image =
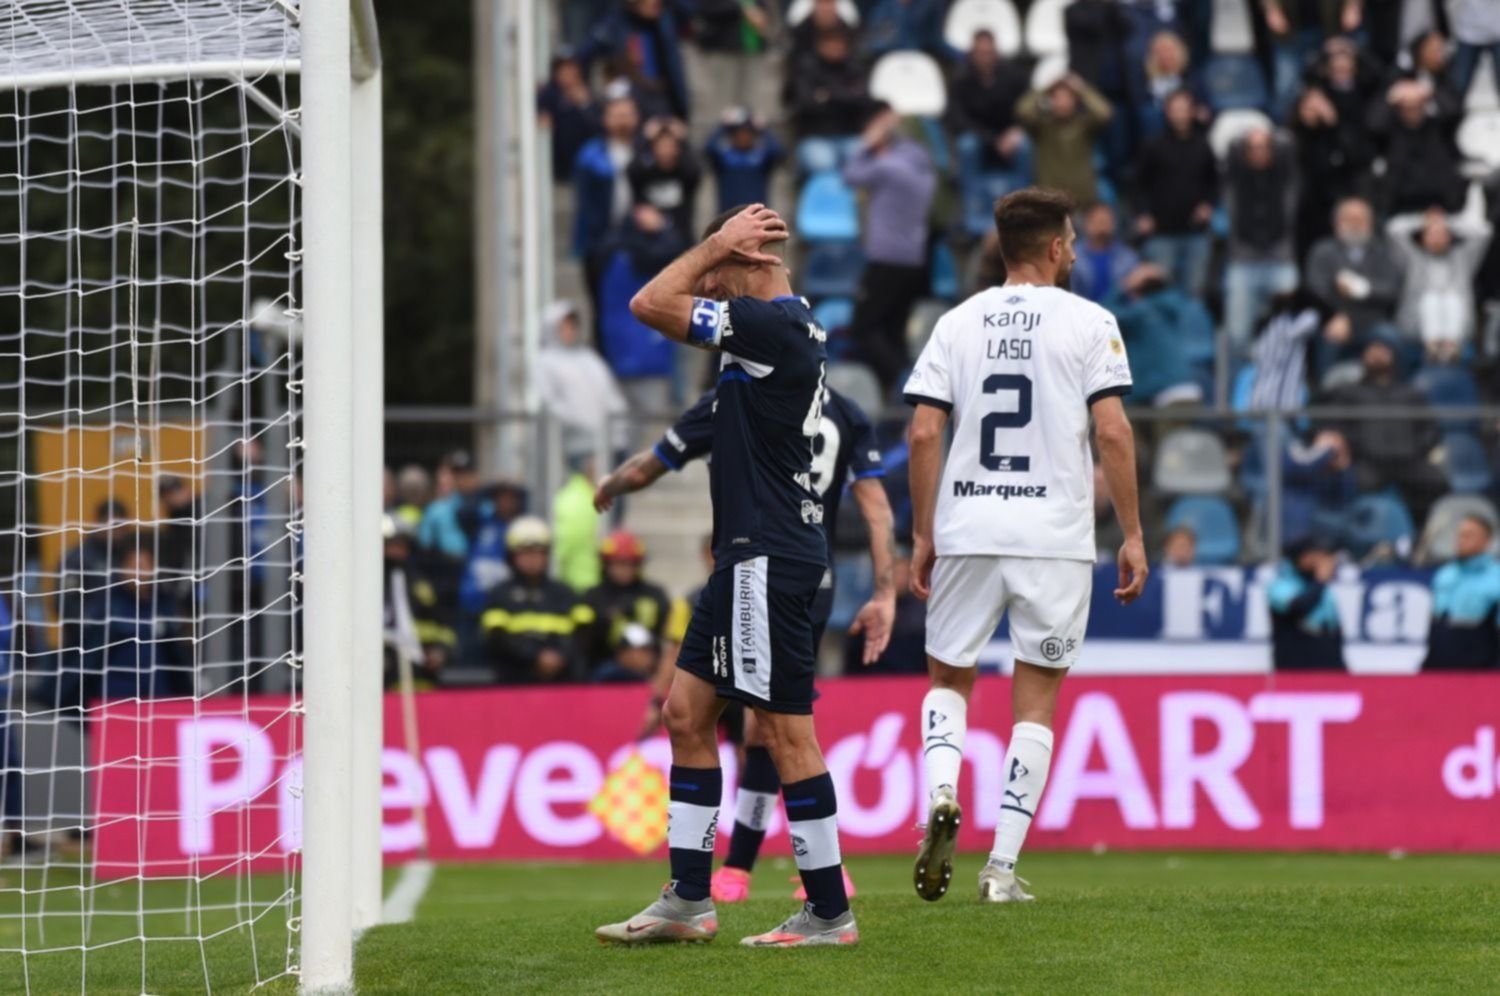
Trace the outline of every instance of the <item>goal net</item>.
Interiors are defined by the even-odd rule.
[[[297,971],[299,914],[301,437],[298,8],[293,0],[10,0],[0,7],[0,697],[0,991],[245,990]]]

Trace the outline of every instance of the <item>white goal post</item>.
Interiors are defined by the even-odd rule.
[[[381,72],[373,0],[9,0],[0,6],[0,864],[0,914],[0,988],[38,992],[126,985],[241,989],[293,975],[305,992],[350,991],[356,934],[379,921],[381,902],[383,319]],[[123,965],[136,982],[101,974]]]

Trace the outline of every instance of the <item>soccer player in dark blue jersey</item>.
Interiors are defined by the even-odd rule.
[[[695,606],[663,713],[671,744],[669,847],[672,879],[655,902],[627,921],[598,928],[599,939],[627,943],[712,940],[719,927],[709,887],[722,781],[716,727],[726,699],[741,700],[754,709],[783,785],[797,863],[809,899],[803,909],[769,932],[743,939],[746,945],[783,947],[857,943],[858,933],[843,885],[834,789],[813,728],[813,606],[828,560],[822,503],[812,485],[813,444],[822,422],[826,336],[803,299],[793,296],[781,256],[788,232],[780,216],[759,204],[715,218],[702,241],[654,277],[630,302],[635,317],[673,339],[722,354],[714,417],[710,489],[713,506],[715,568]]]
[[[849,632],[866,634],[863,661],[867,666],[877,660],[887,645],[894,615],[893,554],[893,517],[883,485],[884,470],[873,426],[855,402],[831,388],[825,388],[822,423],[813,447],[812,484],[823,504],[831,563],[814,605],[814,646],[819,645],[834,602],[832,556],[837,540],[838,510],[847,485],[867,525],[875,584],[872,596],[856,615]],[[718,904],[749,899],[750,879],[781,786],[774,764],[751,712],[742,723],[731,721],[731,713],[744,707],[732,701],[726,709],[724,726],[732,740],[741,728],[744,756],[736,797],[735,820],[727,857],[711,880],[711,896]],[[606,512],[616,498],[643,490],[669,471],[679,470],[693,459],[711,457],[716,389],[711,389],[677,419],[655,445],[632,456],[600,482],[594,499],[597,510]],[[668,689],[675,669],[667,662],[653,683],[659,697]],[[853,885],[845,873],[846,892],[853,895]]]

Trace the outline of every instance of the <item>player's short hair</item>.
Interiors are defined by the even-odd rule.
[[[1065,236],[1068,221],[1074,210],[1073,200],[1061,191],[1038,187],[1028,187],[1008,194],[997,202],[994,213],[1001,255],[1009,266],[1030,261],[1045,252],[1052,239]]]
[[[711,219],[703,230],[700,241],[705,241],[724,227],[730,219],[748,208],[750,204],[741,204],[730,208]],[[764,251],[780,256],[785,257],[786,240],[768,243],[763,246]]]

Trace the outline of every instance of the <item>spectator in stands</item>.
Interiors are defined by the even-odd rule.
[[[1480,670],[1500,668],[1500,563],[1491,551],[1494,537],[1494,525],[1480,515],[1468,515],[1459,522],[1456,538],[1456,559],[1438,570],[1432,581],[1433,598],[1427,655],[1422,665],[1422,671],[1449,670]]]
[[[868,51],[877,56],[895,50],[916,49],[924,51],[938,59],[946,60],[956,55],[943,38],[943,21],[947,5],[946,0],[876,0],[869,8],[863,23]]]
[[[1411,41],[1407,51],[1406,64],[1397,70],[1396,79],[1414,81],[1427,84],[1434,94],[1434,100],[1440,107],[1455,108],[1461,112],[1463,99],[1454,87],[1447,40],[1442,33],[1435,29],[1429,29]]]
[[[1183,525],[1172,529],[1164,538],[1161,559],[1162,566],[1169,568],[1182,568],[1194,566],[1197,557],[1196,534],[1191,527]]]
[[[1361,490],[1367,493],[1393,487],[1404,498],[1416,521],[1423,521],[1432,502],[1448,489],[1442,472],[1430,460],[1431,452],[1439,441],[1438,425],[1433,418],[1367,418],[1347,421],[1342,430],[1351,443]],[[1428,407],[1428,401],[1421,391],[1398,378],[1395,341],[1382,336],[1370,340],[1362,353],[1363,375],[1361,381],[1335,389],[1327,399],[1334,405],[1365,409],[1374,412]]]
[[[195,597],[194,560],[203,558],[196,545],[201,542],[197,522],[199,511],[197,499],[190,483],[182,477],[171,476],[161,478],[158,485],[161,521],[157,529],[157,569],[165,584],[173,588],[174,594],[182,605],[190,605]]]
[[[417,539],[422,547],[462,561],[468,553],[470,537],[463,524],[464,517],[473,515],[473,508],[480,500],[480,480],[471,456],[467,451],[457,449],[443,459],[443,468],[452,477],[453,489],[451,493],[433,500],[424,513]]]
[[[418,529],[423,518],[424,510],[433,498],[433,484],[430,476],[423,466],[414,463],[405,465],[401,468],[396,477],[396,498],[391,510],[398,517],[412,526],[413,530]]]
[[[599,280],[600,346],[633,411],[651,414],[665,412],[674,405],[672,381],[676,360],[676,345],[637,321],[628,308],[631,298],[654,275],[686,249],[687,243],[659,210],[649,204],[639,204],[625,220],[608,254]]]
[[[1311,537],[1297,539],[1288,545],[1279,573],[1267,592],[1272,619],[1273,667],[1277,670],[1344,670],[1342,629],[1336,602],[1329,587],[1337,567],[1336,556],[1320,541]]]
[[[817,35],[812,52],[802,57],[795,69],[790,89],[790,117],[798,137],[851,135],[857,133],[861,122],[868,118],[870,103],[867,75],[852,53],[852,32],[842,27],[822,31]]]
[[[468,624],[471,619],[477,619],[487,603],[493,587],[509,579],[511,573],[506,538],[510,523],[525,513],[528,497],[525,489],[515,482],[501,479],[485,487],[485,501],[481,508],[484,513],[476,530],[460,575],[455,577],[444,562],[422,557],[423,570],[439,589],[440,597],[446,602],[456,600],[460,608],[460,642],[466,650],[472,647],[477,637]]]
[[[1168,124],[1168,103],[1175,94],[1185,91],[1194,97],[1193,116],[1207,116],[1206,97],[1200,94],[1189,74],[1189,53],[1187,47],[1178,35],[1170,31],[1160,31],[1151,38],[1145,61],[1145,89],[1134,107],[1137,137],[1142,140],[1149,139],[1164,130]],[[1201,99],[1205,105],[1200,112],[1196,102]]]
[[[1362,0],[1258,0],[1260,18],[1255,26],[1265,28],[1272,55],[1272,112],[1277,121],[1284,120],[1294,101],[1309,56],[1318,50],[1324,39],[1338,34],[1357,30],[1362,20]]]
[[[628,428],[621,419],[629,410],[629,404],[613,374],[599,353],[586,342],[580,324],[578,312],[571,301],[559,300],[550,304],[544,313],[544,342],[536,357],[536,382],[543,410],[565,426],[584,433],[592,446],[607,446],[612,449],[624,444],[624,433]]]
[[[642,130],[644,144],[627,170],[634,205],[649,204],[658,210],[684,243],[690,242],[695,232],[693,220],[696,193],[700,178],[700,168],[693,153],[686,143],[687,127],[682,121],[658,118],[647,121]]]
[[[1294,129],[1297,144],[1300,201],[1298,211],[1298,254],[1303,255],[1313,243],[1328,233],[1334,207],[1341,199],[1367,194],[1370,183],[1369,172],[1377,151],[1367,125],[1367,111],[1358,94],[1347,94],[1337,102],[1332,98],[1328,85],[1314,85],[1307,88],[1297,102]],[[1340,66],[1353,59],[1340,55]],[[1344,79],[1347,71],[1341,68],[1339,78]]]
[[[61,706],[81,707],[96,699],[115,700],[191,694],[193,687],[192,636],[182,630],[183,621],[191,618],[175,598],[170,587],[157,585],[153,536],[135,532],[117,546],[109,585],[89,596],[83,627],[81,669],[65,675]]]
[[[601,578],[601,561],[597,540],[600,516],[593,503],[595,462],[592,447],[587,439],[574,433],[567,433],[564,442],[568,477],[554,497],[551,512],[556,535],[555,559],[558,577],[577,593],[583,594],[596,586]]]
[[[1371,128],[1385,137],[1386,180],[1390,213],[1421,211],[1436,205],[1455,212],[1464,204],[1466,186],[1460,171],[1462,158],[1456,147],[1454,134],[1460,109],[1455,102],[1447,108],[1438,103],[1438,94],[1428,82],[1401,80],[1390,86],[1385,100],[1375,102],[1369,115]]]
[[[1343,434],[1335,429],[1320,429],[1309,443],[1294,439],[1282,449],[1282,535],[1295,537],[1309,535],[1336,536],[1341,531],[1343,512],[1359,493],[1350,446]]]
[[[913,305],[928,292],[927,250],[929,234],[928,217],[938,181],[929,153],[923,145],[900,134],[900,117],[886,104],[878,104],[862,135],[860,146],[843,168],[844,181],[867,195],[864,241],[866,263],[850,329],[861,354],[888,391],[908,365],[905,330]]]
[[[1168,97],[1165,106],[1167,128],[1141,145],[1136,175],[1138,206],[1136,233],[1143,238],[1142,255],[1167,271],[1171,281],[1191,297],[1202,298],[1206,289],[1210,247],[1209,225],[1218,196],[1218,170],[1216,158],[1195,120],[1196,102],[1187,90],[1177,90]]]
[[[648,117],[663,113],[685,120],[690,120],[690,93],[679,47],[680,30],[671,4],[664,0],[620,0],[607,16],[597,23],[579,50],[579,56],[586,70],[595,59],[606,60],[610,68],[627,76],[636,92],[646,101]]]
[[[590,669],[595,676],[613,662],[623,666],[625,662],[616,659],[623,644],[633,650],[649,650],[652,655],[643,677],[649,678],[655,671],[671,610],[670,600],[662,588],[644,578],[645,546],[635,534],[622,529],[611,533],[599,546],[599,555],[603,563],[603,579],[586,593],[585,600],[594,614],[594,620],[588,636],[587,653]],[[650,641],[626,641],[627,631],[631,626],[641,627]],[[641,653],[630,655],[638,665]],[[635,674],[640,668],[632,666],[626,668]]]
[[[636,156],[639,116],[635,102],[624,87],[612,85],[606,89],[602,114],[603,134],[589,141],[580,149],[574,168],[576,208],[573,242],[574,255],[583,261],[587,285],[594,304],[596,328],[603,328],[599,295],[603,272],[610,255],[611,240],[630,211],[633,200],[627,169]]]
[[[1017,118],[1033,137],[1036,184],[1064,191],[1078,203],[1085,203],[1098,199],[1098,182],[1093,163],[1093,145],[1096,135],[1111,119],[1113,112],[1104,97],[1075,74],[1070,73],[1045,88],[1033,90],[1020,100],[1016,109]]]
[[[1131,77],[1126,65],[1126,43],[1131,31],[1130,17],[1116,0],[1074,0],[1064,8],[1064,24],[1068,45],[1069,69],[1100,92],[1109,104],[1118,108],[1128,108],[1134,105]],[[1113,177],[1123,174],[1135,146],[1131,114],[1115,114],[1101,137],[1101,145],[1106,161],[1106,173]]]
[[[693,68],[693,85],[701,94],[705,112],[711,114],[743,98],[751,92],[755,73],[764,71],[760,55],[765,51],[771,26],[768,12],[769,0],[694,0],[691,4],[694,40],[697,58]]]
[[[1308,255],[1305,274],[1306,286],[1334,316],[1330,329],[1332,339],[1346,344],[1340,348],[1341,354],[1357,351],[1372,337],[1392,337],[1396,332],[1391,324],[1404,279],[1399,255],[1375,232],[1373,211],[1368,201],[1352,196],[1340,202],[1336,210],[1334,234],[1316,244]],[[1319,366],[1326,366],[1327,356]]]
[[[946,125],[956,137],[961,154],[977,154],[979,169],[1030,172],[1027,137],[1015,117],[1016,104],[1029,90],[1029,74],[1023,66],[1000,56],[992,31],[982,29],[975,32],[968,57],[955,74],[949,86]]]
[[[1423,345],[1429,359],[1438,362],[1455,362],[1463,345],[1473,342],[1475,318],[1474,280],[1490,241],[1492,229],[1487,219],[1470,220],[1458,215],[1451,220],[1440,208],[1434,207],[1419,215],[1398,216],[1386,224],[1390,244],[1404,260],[1405,279],[1396,322],[1404,336]]]
[[[598,133],[599,125],[593,94],[579,62],[567,49],[553,56],[548,82],[541,87],[538,96],[539,125],[551,132],[553,182],[565,186],[572,180],[578,153],[584,145]]]
[[[1242,354],[1248,350],[1253,332],[1274,296],[1293,290],[1298,282],[1294,237],[1297,189],[1293,150],[1289,141],[1275,137],[1268,129],[1256,127],[1232,143],[1225,163],[1225,186],[1228,233],[1224,287],[1225,328],[1236,351]]]
[[[814,0],[808,16],[790,30],[790,44],[784,63],[784,71],[781,98],[784,104],[792,104],[797,72],[806,59],[814,57],[819,37],[826,32],[837,30],[845,32],[857,48],[857,26],[844,20],[840,7],[840,0]]]
[[[618,641],[609,657],[592,672],[591,677],[593,681],[601,683],[647,683],[653,680],[661,659],[661,642],[649,629],[637,623],[630,623],[623,627]]]
[[[481,620],[495,676],[500,683],[551,682],[583,678],[582,637],[594,620],[590,608],[566,585],[547,576],[552,534],[543,519],[524,515],[512,522],[506,538],[513,572],[512,579],[496,587]]]
[[[1213,334],[1212,319],[1198,302],[1189,299],[1168,281],[1166,273],[1154,264],[1142,263],[1124,279],[1118,292],[1103,303],[1115,315],[1130,356],[1135,379],[1128,402],[1160,405],[1202,401],[1203,393],[1185,347],[1189,342],[1211,343]]]
[[[56,591],[58,598],[56,617],[60,621],[59,644],[64,667],[79,667],[75,658],[81,646],[83,621],[88,610],[93,593],[102,591],[109,583],[114,561],[122,545],[134,537],[136,528],[122,502],[108,497],[95,504],[93,522],[84,534],[82,540],[65,554],[60,563]]]
[[[1487,51],[1490,55],[1492,71],[1500,83],[1500,8],[1491,0],[1450,0],[1449,11],[1452,33],[1457,44],[1452,66],[1453,87],[1460,98],[1467,95],[1481,55]]]
[[[383,596],[384,662],[384,685],[389,688],[396,685],[400,678],[400,663],[403,656],[412,668],[414,680],[424,687],[436,686],[441,670],[454,659],[458,649],[457,634],[452,624],[453,601],[443,597],[439,584],[425,574],[419,551],[414,547],[415,529],[398,515],[386,514],[382,523],[384,558]]]
[[[1071,286],[1072,291],[1098,304],[1117,292],[1123,280],[1140,263],[1137,254],[1118,238],[1115,213],[1111,206],[1102,202],[1094,202],[1085,210],[1083,224],[1084,239],[1077,247],[1075,264],[1072,271]]]
[[[1255,370],[1248,406],[1253,411],[1290,411],[1304,406],[1308,395],[1307,360],[1309,343],[1325,329],[1326,316],[1319,301],[1304,288],[1272,297],[1269,316],[1261,326],[1253,347]]]
[[[765,123],[752,113],[748,106],[730,106],[724,113],[719,127],[710,138],[705,148],[704,156],[716,178],[718,210],[724,212],[737,205],[769,202],[770,177],[785,157],[785,150],[774,134],[765,127]]]

